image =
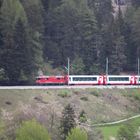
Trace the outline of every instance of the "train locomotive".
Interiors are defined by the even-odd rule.
[[[36,78],[36,84],[39,85],[139,85],[140,83],[140,76],[136,75],[74,75],[58,76],[46,76],[42,75],[37,77]]]

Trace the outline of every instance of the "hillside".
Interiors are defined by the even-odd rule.
[[[1,110],[0,114],[1,122],[5,123],[7,131],[6,130],[7,134],[12,133],[13,135],[15,128],[19,125],[22,120],[28,120],[32,118],[36,118],[39,122],[45,125],[51,134],[53,140],[59,140],[59,134],[57,129],[60,124],[60,120],[62,111],[67,104],[70,103],[74,109],[76,116],[76,121],[78,125],[80,120],[79,121],[78,117],[81,111],[84,110],[87,119],[86,124],[96,124],[106,122],[111,122],[115,121],[135,115],[140,113],[140,102],[139,89],[119,90],[121,89],[103,89],[105,90],[97,89],[88,89],[82,90],[74,89],[72,90],[0,90],[0,110]],[[87,128],[85,127],[88,131],[92,131],[93,128]]]

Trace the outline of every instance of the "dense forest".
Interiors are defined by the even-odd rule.
[[[129,0],[129,5],[124,12],[121,7],[128,4],[121,0],[117,1],[118,11],[115,17],[114,14],[115,11],[111,0],[27,0],[0,0],[0,81],[11,84],[24,83],[31,83],[38,74],[38,73],[51,74],[66,74],[65,66],[67,65],[67,59],[69,56],[71,65],[70,70],[71,74],[105,74],[106,57],[109,61],[109,74],[133,73],[137,73],[137,60],[140,55],[140,0]]]

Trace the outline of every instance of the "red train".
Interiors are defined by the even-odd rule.
[[[139,85],[140,81],[140,76],[136,75],[70,75],[68,76],[38,76],[36,79],[36,84],[41,85]]]

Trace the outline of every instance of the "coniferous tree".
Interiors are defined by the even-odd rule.
[[[111,54],[112,40],[113,38],[112,33],[114,21],[113,13],[113,9],[112,4],[110,0],[103,0],[105,1],[99,0],[94,0],[93,3],[93,7],[91,7],[95,13],[97,21],[98,33],[97,31],[96,37],[97,55],[97,59],[98,65],[96,65],[94,66],[98,72],[98,74],[102,74],[105,73],[105,61],[107,57]],[[90,0],[88,1],[91,2]],[[98,70],[97,68],[98,66]]]
[[[70,73],[73,74],[78,74],[76,75],[84,74],[85,65],[83,64],[83,60],[79,57],[76,56],[72,63],[71,64]]]
[[[137,8],[140,7],[140,1],[138,0],[131,0],[132,5]]]
[[[26,22],[26,15],[24,10],[21,4],[18,0],[6,0],[8,1],[3,1],[3,2],[2,6],[0,10],[1,10],[0,19],[0,27],[2,43],[0,50],[1,49],[0,57],[1,59],[1,68],[3,68],[5,72],[5,73],[9,79],[10,82],[14,82],[14,83],[18,80],[16,79],[18,76],[18,65],[16,68],[16,54],[19,52],[15,52],[16,45],[14,39],[15,28],[16,24],[19,19],[23,22]]]
[[[33,61],[31,55],[32,57],[31,47],[29,42],[30,42],[29,34],[27,25],[25,24],[20,20],[18,21],[17,22],[15,27],[14,36],[14,41],[15,47],[12,49],[14,54],[13,55],[14,62],[15,68],[15,70],[16,68],[18,73],[16,74],[16,78],[18,82],[25,82],[30,81],[32,73],[33,65]]]
[[[70,130],[76,126],[75,118],[75,114],[73,109],[69,103],[64,109],[62,113],[61,123],[60,126],[62,136],[64,140],[65,140],[66,137],[70,131]]]
[[[87,0],[77,1],[79,0],[73,1],[75,0],[67,1],[69,0],[64,0],[61,5],[52,11],[52,13],[48,14],[47,21],[48,21],[46,31],[46,44],[47,44],[44,51],[45,53],[45,58],[46,58],[53,61],[55,63],[52,65],[56,66],[65,65],[66,63],[66,58],[69,56],[71,59],[73,61],[77,55],[82,58],[84,63],[89,69],[85,69],[85,73],[90,73],[90,68],[93,64],[94,63],[93,59],[95,59],[97,55],[96,52],[96,48],[95,41],[97,29],[96,26],[96,21],[94,13],[89,9],[87,4]]]
[[[125,63],[126,63],[126,57],[124,53],[124,49],[126,46],[126,44],[125,44],[123,36],[120,36],[119,33],[117,37],[116,35],[115,38],[113,42],[112,50],[112,54],[111,52],[109,59],[110,60],[109,65],[110,66],[109,69],[110,69],[109,74],[121,74],[119,73],[123,72],[123,68]]]
[[[32,58],[34,61],[34,70],[36,70],[36,71],[40,68],[42,67],[43,61],[43,53],[44,41],[43,37],[44,33],[44,18],[43,20],[44,13],[44,11],[45,13],[44,8],[42,4],[42,1],[40,0],[29,0],[27,4],[27,1],[25,0],[21,0],[23,6],[26,11],[28,22],[28,26],[29,24],[28,28],[30,35],[30,43],[32,51]]]
[[[123,71],[123,68],[125,68],[126,60],[126,56],[125,52],[126,48],[125,37],[124,39],[125,30],[124,21],[122,15],[122,13],[119,5],[119,10],[118,15],[114,24],[113,29],[112,35],[113,35],[112,47],[112,51],[109,58],[110,60],[110,73],[113,74],[121,74],[119,73]]]

